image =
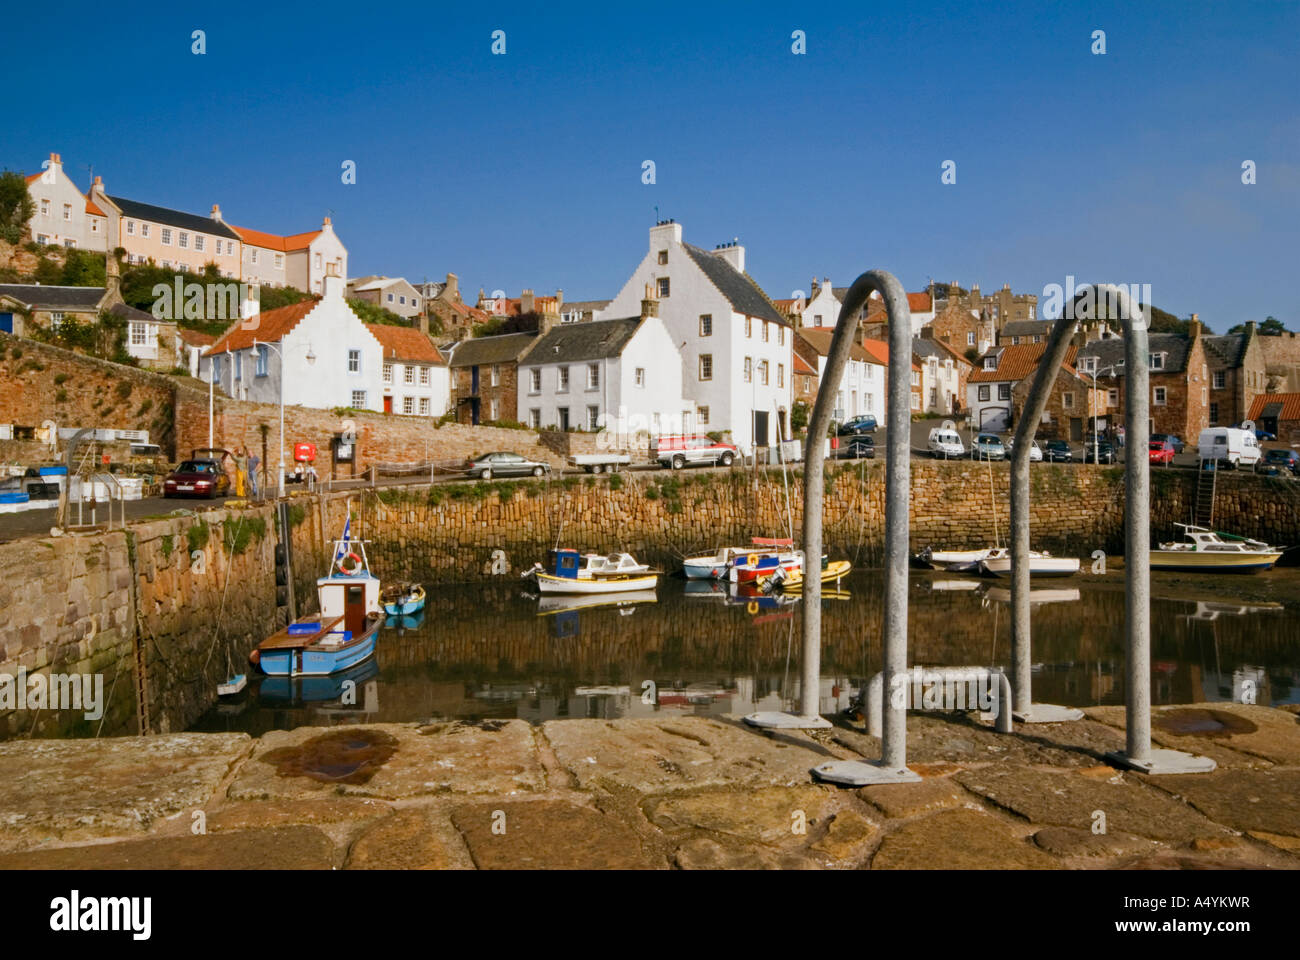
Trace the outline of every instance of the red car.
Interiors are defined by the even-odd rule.
[[[1168,441],[1151,441],[1149,444],[1149,462],[1153,464],[1170,464],[1175,456],[1175,452],[1173,444]]]

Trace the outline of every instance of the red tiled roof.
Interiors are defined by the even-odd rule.
[[[806,304],[802,298],[797,298],[793,299],[779,299],[772,301],[780,310],[786,313],[797,312],[796,305],[798,305],[798,309],[802,309]]]
[[[998,366],[995,370],[986,370],[981,368],[974,371],[969,378],[969,382],[996,382],[1019,381],[1035,371],[1046,347],[1045,343],[1009,345],[1002,349]],[[1061,368],[1066,372],[1077,376],[1073,366],[1077,350],[1077,346],[1071,345],[1067,352]]]
[[[865,339],[862,344],[864,351],[870,355],[875,362],[888,366],[890,353],[888,344],[883,341],[872,339]]]
[[[101,208],[90,199],[87,199],[86,203],[85,212],[91,214],[103,217],[107,216]]]
[[[1268,393],[1255,396],[1247,418],[1257,422],[1268,405],[1278,403],[1282,404],[1282,410],[1276,419],[1285,421],[1294,420],[1300,420],[1300,393]]]
[[[799,353],[795,352],[793,367],[794,373],[804,375],[817,375],[817,372]]]
[[[28,175],[25,179],[27,184],[30,184],[40,179],[42,175],[40,172],[36,174]]]
[[[317,230],[285,237],[251,229],[228,224],[233,231],[240,237],[242,241],[251,245],[281,252],[289,252],[300,249],[305,249],[323,231]]]
[[[828,356],[835,327],[805,327],[797,329],[797,334],[813,347],[821,357]],[[854,342],[850,350],[850,358],[857,361],[879,363],[879,360]]]
[[[366,329],[380,342],[383,359],[388,360],[396,359],[438,364],[445,362],[429,337],[418,329],[393,325],[366,323]]]
[[[230,350],[246,349],[253,345],[254,341],[277,343],[318,305],[319,300],[309,299],[298,303],[266,311],[244,321],[239,321],[232,325],[204,354],[210,356]]]
[[[216,342],[217,338],[215,336],[195,330],[184,328],[179,328],[178,333],[181,339],[186,343],[195,346],[208,346]]]
[[[479,308],[470,306],[462,302],[454,301],[450,301],[449,306],[454,310],[479,322],[484,322],[490,319],[493,315]]]

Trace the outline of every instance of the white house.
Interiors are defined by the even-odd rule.
[[[34,212],[29,224],[32,237],[37,243],[92,250],[101,252],[108,251],[108,214],[82,192],[64,171],[60,154],[52,152],[43,164],[43,172],[26,177],[28,189],[34,204]]]
[[[836,421],[843,422],[858,416],[870,414],[876,416],[878,422],[884,423],[887,406],[887,365],[855,341],[850,348],[850,357],[837,390],[833,416]],[[819,382],[824,380],[834,328],[826,327],[804,327],[795,333],[799,340],[795,348],[805,361],[816,370]]]
[[[369,323],[366,327],[381,345],[383,360],[381,375],[382,385],[382,408],[385,413],[431,417],[441,417],[450,406],[450,368],[426,333],[417,328]]]
[[[695,418],[692,402],[683,398],[681,367],[673,339],[657,313],[658,302],[646,297],[639,316],[582,323],[561,324],[543,332],[518,362],[518,420],[532,427],[603,429],[622,446],[638,436],[693,431]]]
[[[811,293],[801,312],[801,326],[818,327],[833,327],[838,319],[842,303],[840,299],[835,296],[834,289],[829,278],[824,278],[819,285],[814,279]]]
[[[965,383],[971,369],[970,364],[945,343],[928,337],[918,337],[913,340],[913,360],[921,369],[921,402],[923,411],[948,416],[956,413],[965,401]]]
[[[403,277],[367,276],[348,282],[347,289],[348,295],[377,305],[407,319],[419,315],[423,298],[419,291]]]
[[[659,304],[659,315],[677,351],[671,359],[680,363],[684,398],[695,405],[697,432],[729,431],[733,442],[743,449],[775,443],[780,435],[788,435],[788,414],[792,397],[793,327],[745,271],[745,248],[734,242],[709,251],[682,242],[682,226],[669,219],[650,228],[648,252],[603,314],[606,318],[636,316],[647,283]],[[671,362],[667,353],[660,362]]]
[[[383,356],[381,343],[348,305],[344,296],[344,279],[331,271],[323,279],[323,296],[250,316],[232,325],[205,353],[201,360],[199,375],[205,382],[211,378],[228,396],[264,403],[280,403],[282,387],[284,404],[324,409],[343,407],[381,411]]]

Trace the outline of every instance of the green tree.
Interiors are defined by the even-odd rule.
[[[56,261],[44,256],[38,260],[33,276],[36,282],[43,285],[58,285],[62,283],[63,273],[63,266]]]
[[[1287,332],[1286,326],[1276,318],[1270,315],[1266,317],[1264,321],[1257,326],[1257,334],[1268,336],[1281,336]],[[1244,333],[1246,329],[1246,323],[1240,323],[1229,329],[1230,334]]]
[[[104,286],[106,282],[106,260],[103,255],[81,249],[73,248],[66,251],[61,283],[66,286]]]
[[[411,323],[406,319],[376,304],[357,298],[350,298],[346,301],[356,314],[365,322],[384,325],[405,326],[410,327]]]
[[[25,178],[17,172],[6,170],[0,174],[0,238],[11,244],[19,243],[35,210],[35,204],[28,190]]]

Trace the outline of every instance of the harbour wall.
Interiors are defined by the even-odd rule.
[[[288,590],[276,585],[277,514],[274,506],[232,503],[129,524],[128,530],[0,543],[0,576],[12,586],[0,610],[0,674],[100,674],[103,679],[103,716],[90,721],[81,710],[21,710],[0,698],[0,737],[83,736],[165,732],[185,729],[213,703],[217,683],[248,668],[247,653],[280,623]],[[683,556],[801,527],[802,478],[775,470],[754,471],[732,469],[406,487],[292,496],[287,511],[293,563],[293,590],[300,612],[314,611],[314,581],[328,566],[330,544],[351,509],[354,536],[365,539],[372,568],[381,578],[444,582],[518,583],[518,575],[558,542],[585,550],[627,550],[670,571]],[[1007,537],[1007,465],[917,462],[913,464],[911,546],[976,547]],[[1123,471],[1042,464],[1031,471],[1033,545],[1085,559],[1096,549],[1119,554],[1123,547]],[[827,466],[824,537],[827,552],[865,566],[878,565],[883,549],[884,472],[882,463]],[[1224,472],[1219,478],[1215,527],[1282,543],[1300,543],[1300,482]],[[1152,470],[1152,536],[1167,537],[1190,518],[1197,478],[1191,471]]]

